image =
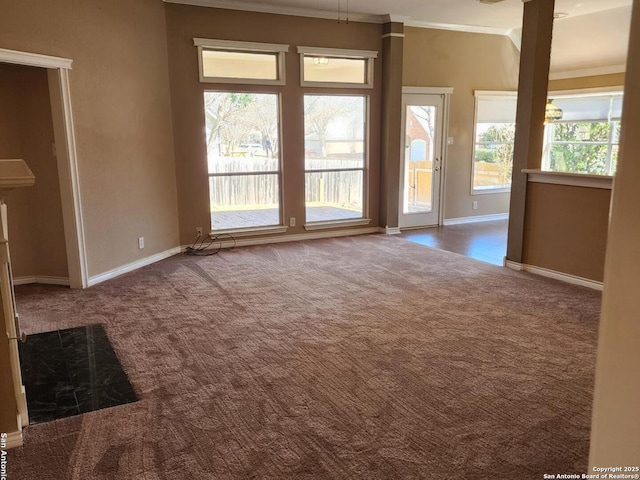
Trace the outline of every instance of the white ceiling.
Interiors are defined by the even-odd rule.
[[[233,0],[163,0],[169,2],[243,10],[331,18],[337,18],[339,8],[343,19],[348,7],[350,20],[384,23],[390,17],[407,25],[510,35],[517,45],[521,29],[523,6],[522,0],[505,0],[496,4],[482,4],[475,0],[271,0],[255,1]],[[555,12],[568,13],[568,17],[555,20],[551,71],[560,72],[573,70],[619,68],[626,60],[632,0],[555,0]]]
[[[618,67],[617,71],[623,71],[626,60],[630,28],[631,6],[627,6],[575,17],[569,17],[555,21],[554,26],[551,59],[551,72],[563,72],[579,70],[602,69],[602,73],[606,73],[606,67]]]

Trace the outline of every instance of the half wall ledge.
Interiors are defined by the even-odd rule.
[[[523,169],[521,172],[527,174],[528,182],[537,183],[542,183],[582,187],[593,188],[607,189],[611,190],[613,185],[613,176],[560,172],[546,171],[538,169]]]

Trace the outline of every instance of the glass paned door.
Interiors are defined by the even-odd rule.
[[[403,110],[404,114],[403,131],[404,144],[402,160],[402,169],[400,191],[401,196],[400,200],[399,227],[408,227],[437,225],[439,221],[439,210],[440,182],[442,167],[442,127],[441,129],[443,98],[439,95],[431,95],[411,94],[403,96]]]

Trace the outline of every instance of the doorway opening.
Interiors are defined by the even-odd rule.
[[[69,71],[72,65],[72,60],[63,58],[4,49],[0,49],[0,64],[7,64],[45,69],[47,77],[54,142],[51,146],[56,160],[64,237],[66,260],[68,272],[68,284],[73,288],[87,288],[88,278],[85,249],[85,242],[78,177],[78,172],[69,80]],[[59,279],[52,279],[48,282],[44,274],[40,280],[41,283],[61,283]]]

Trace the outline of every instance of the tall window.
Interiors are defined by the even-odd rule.
[[[515,122],[517,99],[515,92],[476,92],[476,108],[475,141],[473,169],[473,193],[496,193],[502,191],[508,191],[511,185],[515,131]]]
[[[213,230],[220,230],[281,225],[280,204],[280,171],[279,108],[278,95],[269,93],[205,92],[204,97],[211,220]]]
[[[563,110],[563,119],[549,124],[546,128],[546,142],[543,160],[543,169],[552,171],[604,175],[613,175],[616,169],[620,131],[620,122],[623,96],[621,92],[612,94],[597,94],[554,97],[553,104]]]
[[[365,190],[367,138],[367,108],[368,98],[362,90],[373,88],[374,74],[374,62],[377,55],[376,51],[353,50],[310,47],[298,47],[301,69],[301,86],[323,90],[315,94],[304,94],[305,157],[305,200],[307,228],[323,228],[322,222],[365,220]],[[327,92],[334,88],[348,89],[350,94],[333,95]]]
[[[364,218],[364,180],[366,135],[365,136],[366,96],[332,95],[304,95],[305,146],[305,177],[306,223]]]

